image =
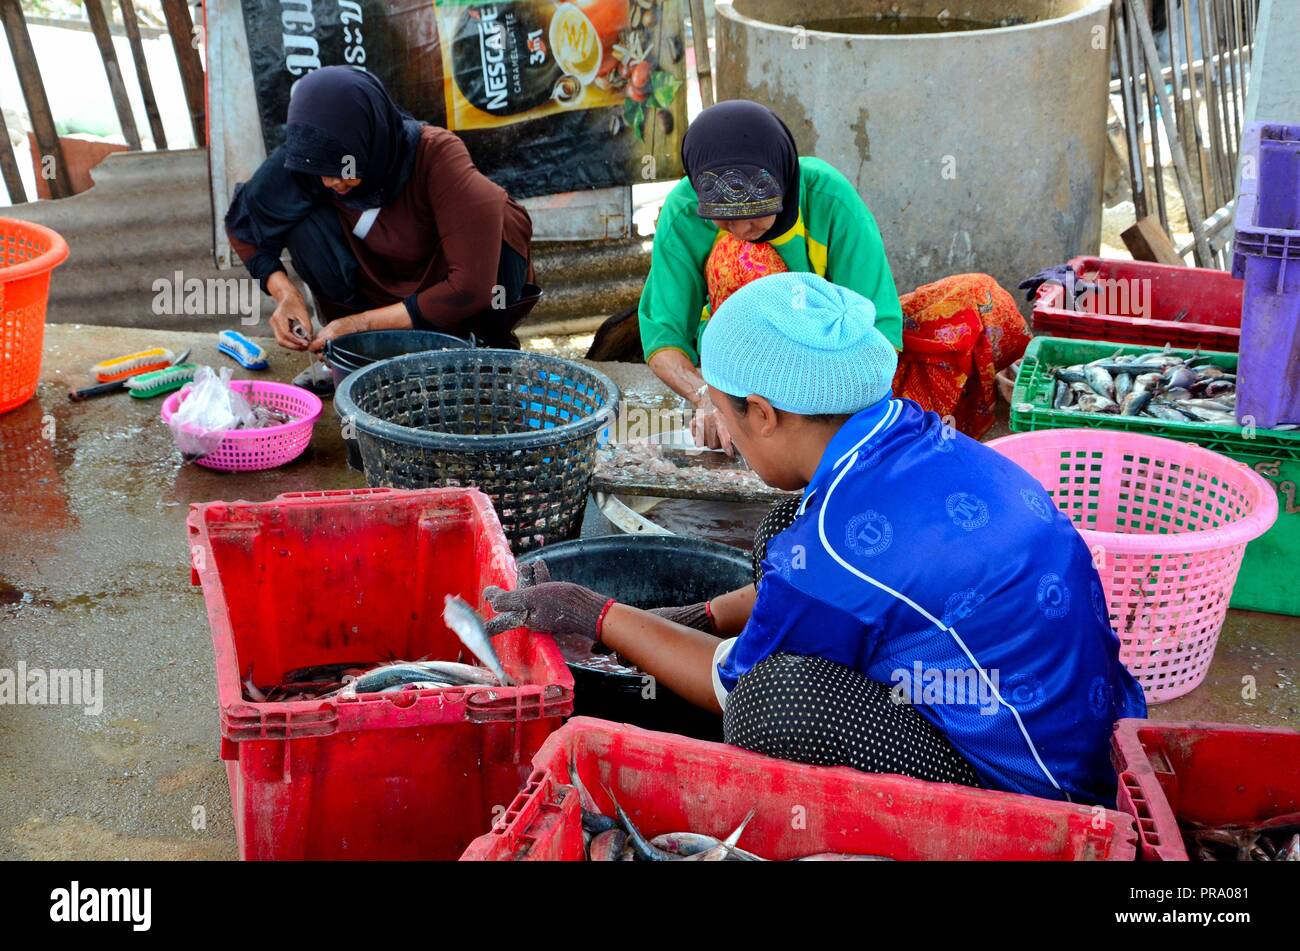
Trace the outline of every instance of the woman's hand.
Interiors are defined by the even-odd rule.
[[[486,626],[490,637],[520,627],[555,635],[579,635],[596,641],[600,639],[601,621],[613,600],[574,583],[551,581],[545,562],[539,560],[520,566],[516,590],[507,591],[492,585],[483,594],[496,613]]]
[[[732,456],[732,440],[724,422],[710,398],[706,389],[701,387],[691,421],[691,434],[697,445],[710,449],[720,449]]]
[[[409,329],[413,326],[409,315],[403,303],[397,303],[330,321],[312,341],[310,348],[313,352],[322,352],[327,342],[349,334],[373,330]]]
[[[280,270],[268,279],[268,289],[278,305],[270,318],[271,328],[278,344],[283,348],[300,351],[308,349],[312,339],[312,321],[304,299],[301,293],[284,272]]]
[[[309,349],[313,352],[321,352],[329,341],[346,335],[363,331],[370,329],[367,314],[363,313],[335,319],[324,326],[319,334],[311,341]]]

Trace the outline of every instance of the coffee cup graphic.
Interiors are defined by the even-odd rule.
[[[609,55],[621,32],[630,26],[628,0],[567,0],[558,4],[549,24],[548,39],[552,56],[561,70],[584,85],[590,84],[601,72],[602,65]]]

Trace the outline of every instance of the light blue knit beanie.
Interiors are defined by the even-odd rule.
[[[853,414],[891,395],[891,386],[898,359],[893,346],[875,327],[875,306],[869,299],[811,273],[787,272],[767,276],[747,284],[727,299],[707,323],[701,340],[702,374],[708,384],[728,394],[743,397],[753,394],[764,396],[775,408],[797,414]]]

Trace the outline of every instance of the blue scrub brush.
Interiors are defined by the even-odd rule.
[[[218,350],[230,357],[246,369],[253,370],[267,369],[269,365],[265,349],[240,333],[232,330],[224,330],[218,334]]]

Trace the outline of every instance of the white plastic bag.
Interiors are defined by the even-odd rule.
[[[168,424],[177,447],[186,457],[192,458],[205,455],[217,449],[224,438],[225,431],[249,425],[252,419],[251,407],[243,395],[231,389],[229,384],[233,374],[231,368],[222,368],[219,373],[203,365],[196,372],[193,383],[188,387],[186,396]]]

